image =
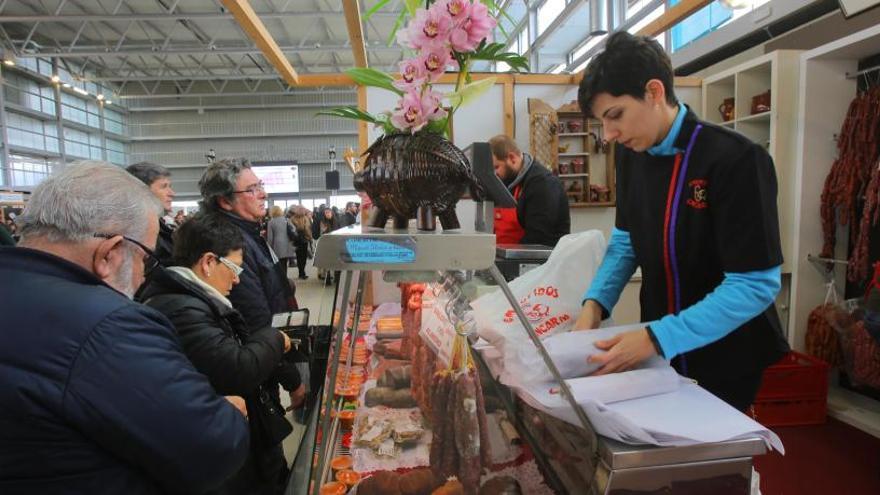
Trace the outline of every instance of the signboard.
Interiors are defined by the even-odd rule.
[[[289,164],[279,165],[253,166],[252,170],[257,177],[263,182],[265,191],[269,194],[280,193],[295,193],[299,192],[299,183],[298,166],[295,161]]]
[[[366,237],[345,239],[343,250],[340,254],[340,258],[347,263],[374,264],[405,264],[414,262],[416,257],[416,240],[411,237],[396,238]]]
[[[24,194],[17,192],[4,192],[0,191],[0,203],[5,203],[20,204],[24,203]]]

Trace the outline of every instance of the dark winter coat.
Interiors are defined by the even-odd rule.
[[[517,204],[517,218],[525,233],[520,244],[537,244],[555,247],[561,237],[570,233],[570,213],[568,200],[560,180],[539,162],[534,161],[521,183],[522,189]]]
[[[20,247],[0,249],[0,314],[4,315],[3,343],[0,347],[0,468],[0,494],[123,493],[127,494],[178,493],[201,493],[214,489],[239,470],[247,456],[249,445],[248,423],[242,415],[214,390],[206,377],[197,371],[185,355],[170,322],[159,312],[134,302],[77,265],[44,252]]]
[[[217,392],[224,395],[237,395],[245,398],[251,421],[251,455],[247,462],[249,468],[241,471],[226,487],[227,492],[234,493],[237,487],[247,486],[251,489],[264,485],[274,485],[278,479],[266,479],[256,466],[265,465],[267,456],[275,456],[278,452],[275,444],[269,445],[253,418],[259,408],[263,414],[273,414],[259,398],[260,385],[282,364],[283,340],[278,331],[270,327],[249,333],[243,318],[238,311],[221,303],[200,286],[170,270],[161,270],[145,287],[142,294],[145,303],[165,315],[174,325],[186,354],[198,371],[206,375]],[[281,404],[275,404],[275,411],[282,412]],[[284,464],[283,457],[274,464]]]

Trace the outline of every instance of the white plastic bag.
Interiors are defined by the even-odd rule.
[[[581,310],[583,296],[596,273],[606,250],[606,241],[601,231],[591,230],[562,237],[545,263],[510,282],[510,288],[533,327],[542,338],[571,330]],[[483,296],[472,303],[479,335],[504,353],[504,343],[511,338],[520,341],[528,340],[528,336],[501,290]]]

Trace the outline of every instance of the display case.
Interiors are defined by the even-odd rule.
[[[627,445],[598,436],[584,410],[576,401],[500,272],[494,267],[495,240],[492,234],[456,231],[446,232],[392,231],[351,226],[321,237],[316,253],[315,266],[341,272],[327,376],[319,409],[308,421],[304,445],[314,442],[314,450],[304,448],[295,461],[290,493],[405,493],[409,494],[498,493],[634,494],[639,493],[749,493],[752,456],[766,452],[765,442],[759,438],[668,448]],[[479,270],[497,284],[558,387],[562,405],[569,408],[571,419],[564,421],[529,403],[518,391],[501,385],[477,342],[469,300],[478,281],[472,275]],[[364,305],[366,281],[377,277],[386,289],[372,288],[376,306]]]

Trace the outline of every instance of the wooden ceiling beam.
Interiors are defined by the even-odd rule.
[[[368,61],[367,57],[359,4],[359,0],[342,0],[345,18],[351,46],[355,63],[355,67],[364,68],[368,67]]]
[[[663,14],[640,30],[636,34],[643,36],[654,37],[664,32],[707,5],[713,0],[682,0],[681,2],[667,9]]]
[[[290,85],[298,85],[299,77],[294,69],[247,0],[222,0],[223,5],[231,12],[238,23],[283,78]]]

